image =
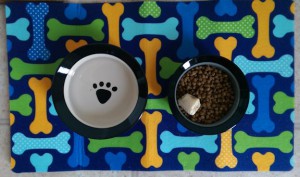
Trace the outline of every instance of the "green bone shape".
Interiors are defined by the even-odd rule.
[[[240,20],[238,21],[213,21],[208,18],[204,16],[201,16],[196,22],[197,26],[199,27],[196,33],[197,37],[200,39],[206,39],[209,35],[219,33],[238,33],[242,35],[243,37],[247,38],[251,38],[254,36],[255,32],[254,28],[252,27],[255,21],[254,17],[250,15],[247,15]]]
[[[95,153],[104,148],[114,148],[112,147],[119,148],[129,148],[132,152],[137,153],[138,153],[142,152],[143,148],[143,146],[141,143],[141,139],[143,138],[143,134],[137,130],[130,135],[126,137],[117,137],[106,139],[89,139],[90,142],[88,146],[88,150],[93,153]]]
[[[188,154],[184,152],[180,152],[177,157],[180,164],[182,165],[184,171],[185,170],[195,170],[195,166],[199,163],[200,159],[200,157],[198,153],[196,152],[192,152],[189,154]]]
[[[159,64],[161,68],[160,72],[159,73],[161,77],[161,78],[165,79],[169,79],[175,72],[178,69],[182,63],[172,61],[171,59],[167,57],[163,57],[159,62]]]
[[[156,1],[151,0],[147,0],[145,1],[144,1],[142,5],[141,5],[139,9],[139,13],[141,17],[145,18],[149,16],[152,16],[154,18],[158,18],[161,14],[161,8],[157,5]]]
[[[280,91],[279,91],[274,94],[273,98],[275,102],[275,104],[273,108],[274,112],[278,114],[283,114],[286,110],[291,109],[295,108],[294,107],[294,97],[287,96],[284,92]]]
[[[14,100],[10,100],[10,111],[15,111],[20,113],[21,115],[26,116],[27,116],[31,115],[32,111],[32,109],[30,105],[31,101],[32,101],[32,97],[28,94],[24,94],[22,95],[18,98]]]
[[[57,60],[53,63],[45,64],[38,64],[26,63],[21,60],[22,59],[17,58],[13,58],[10,62],[10,65],[12,69],[10,73],[10,77],[15,80],[20,80],[23,76],[30,75],[54,75],[55,73],[55,72],[63,59],[62,58]]]
[[[171,110],[169,106],[168,99],[167,97],[163,97],[165,98],[152,99],[148,99],[147,101],[146,110],[164,110],[170,114],[172,114]]]
[[[290,141],[292,140],[293,136],[293,134],[289,131],[285,131],[280,134],[280,135],[272,137],[258,137],[250,136],[244,132],[242,131],[238,131],[235,135],[234,137],[236,141],[236,143],[234,147],[235,151],[239,153],[243,153],[247,150],[253,148],[274,148],[278,149],[282,152],[284,153],[288,153],[292,151],[293,150],[293,146]]]
[[[52,18],[48,20],[47,25],[49,29],[49,31],[47,35],[50,40],[55,41],[64,36],[85,36],[90,37],[96,41],[101,41],[103,40],[105,35],[104,34],[102,30],[102,29],[104,25],[104,21],[100,19],[96,19],[92,22],[90,24],[84,25],[70,25],[64,24],[57,20],[57,19]]]

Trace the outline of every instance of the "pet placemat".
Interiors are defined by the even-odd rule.
[[[245,171],[285,171],[293,168],[294,85],[294,32],[294,24],[295,3],[290,0],[264,0],[244,1],[220,0],[218,1],[184,2],[157,2],[151,1],[128,3],[71,4],[55,2],[43,3],[18,2],[6,4],[7,47],[9,68],[10,111],[12,144],[11,159],[12,170],[16,172],[87,170],[167,170]],[[119,137],[103,140],[91,140],[84,138],[69,130],[56,115],[51,96],[51,80],[56,69],[64,56],[80,46],[95,42],[110,43],[119,46],[133,55],[145,71],[148,82],[149,90],[147,109],[138,124],[130,131]],[[168,90],[168,79],[179,65],[190,57],[198,55],[221,55],[230,59],[245,73],[251,91],[248,110],[241,122],[231,130],[219,135],[204,136],[190,132],[177,123],[170,111],[166,97]]]

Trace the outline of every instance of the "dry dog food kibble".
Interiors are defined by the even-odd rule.
[[[202,65],[196,67],[185,73],[181,79],[178,84],[176,96],[178,98],[182,98],[185,94],[189,94],[194,96],[200,99],[201,105],[200,109],[193,115],[189,115],[181,106],[180,108],[181,112],[188,118],[193,121],[197,123],[204,124],[210,124],[218,121],[229,111],[233,104],[234,100],[234,92],[230,78],[228,74],[221,70],[212,66],[206,65]]]

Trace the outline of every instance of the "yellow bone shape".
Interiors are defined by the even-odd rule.
[[[68,40],[67,40],[65,45],[67,50],[69,51],[67,52],[72,52],[78,48],[88,44],[86,40],[80,40],[77,42],[71,39],[70,39]]]
[[[269,58],[273,57],[275,53],[275,49],[274,48],[270,43],[270,36],[269,32],[270,20],[270,15],[273,10],[274,10],[275,6],[275,4],[273,0],[265,0],[264,2],[260,0],[254,0],[252,3],[252,7],[254,11],[257,15],[258,23],[258,35],[257,42],[253,48],[252,49],[252,53],[254,57],[259,58],[263,56]]]
[[[275,155],[273,153],[269,152],[268,152],[264,154],[258,153],[260,152],[255,152],[254,154],[253,152],[252,159],[253,163],[257,166],[257,170],[260,171],[270,171],[270,168],[273,163],[274,163],[275,159]]]
[[[219,51],[220,55],[230,60],[232,59],[232,54],[234,49],[236,48],[237,44],[237,39],[234,37],[231,36],[226,39],[221,37],[217,37],[214,42],[214,44],[217,50]]]
[[[157,53],[161,48],[161,42],[159,39],[155,38],[151,40],[150,41],[145,38],[144,38],[140,40],[140,44],[139,44],[141,49],[144,53],[145,57],[146,72],[146,76],[148,84],[148,94],[154,94],[152,95],[158,96],[161,92],[162,89],[160,84],[159,84],[157,80],[156,69]]]
[[[227,166],[230,168],[235,168],[238,162],[237,158],[233,155],[232,148],[232,131],[231,129],[221,134],[221,148],[220,153],[215,160],[217,167],[222,168],[226,167]],[[237,39],[231,36],[226,39],[221,37],[217,37],[214,42],[216,49],[219,51],[220,55],[230,60],[232,60],[232,54],[237,45]]]
[[[121,16],[124,12],[124,7],[122,3],[117,3],[113,5],[108,4],[110,3],[105,3],[104,5],[103,3],[102,10],[103,14],[106,16],[108,23],[109,42],[109,44],[110,44],[121,47],[120,46],[120,31],[119,33],[120,25],[120,18]]]
[[[30,131],[34,134],[42,133],[47,134],[51,133],[51,132],[53,128],[52,124],[48,121],[47,114],[47,93],[48,91],[51,87],[51,81],[49,78],[45,77],[40,80],[34,77],[31,77],[28,82],[30,89],[34,92],[35,100],[35,115],[34,119],[30,125]]]
[[[230,168],[235,168],[238,162],[237,158],[233,155],[232,148],[232,131],[231,129],[221,134],[221,148],[220,153],[215,160],[216,166],[220,168],[223,168],[227,166]]]
[[[10,162],[11,162],[10,167],[11,169],[15,169],[14,168],[16,164],[16,163],[15,159],[11,157]]]
[[[290,5],[290,9],[291,13],[295,14],[295,2],[292,2],[291,7]]]
[[[9,118],[10,116],[10,126],[12,126],[15,122],[15,118],[14,114],[10,113]]]
[[[151,114],[147,112],[144,112],[141,119],[142,122],[145,126],[146,130],[146,151],[142,158],[141,159],[141,163],[143,167],[148,168],[152,166],[156,168],[160,167],[162,165],[163,161],[162,157],[158,154],[157,145],[157,131],[159,123],[162,121],[162,115],[160,112],[156,111]]]

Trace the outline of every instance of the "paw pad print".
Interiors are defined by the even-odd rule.
[[[105,85],[105,83],[101,81],[99,84],[94,83],[93,86],[94,89],[96,89],[96,95],[98,99],[98,101],[102,104],[104,104],[111,98],[112,92],[116,92],[117,91],[117,87],[115,86],[111,87],[111,83],[109,82],[108,81]]]

